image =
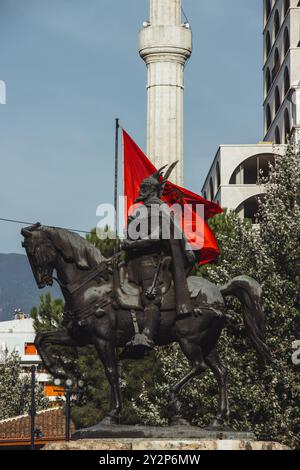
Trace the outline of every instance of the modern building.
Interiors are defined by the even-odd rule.
[[[276,155],[284,153],[288,139],[299,141],[300,117],[300,0],[264,0],[264,26],[263,30],[264,44],[264,64],[263,68],[264,80],[264,141],[256,144],[242,145],[220,145],[204,183],[202,191],[205,198],[216,201],[223,207],[235,211],[243,218],[249,218],[255,222],[255,216],[257,212],[258,196],[263,194],[264,190],[263,186],[258,183],[259,176],[268,174],[269,164],[275,161]]]
[[[52,384],[53,380],[51,376],[44,370],[41,359],[37,352],[35,345],[34,346],[35,333],[33,325],[33,319],[28,317],[19,311],[16,315],[14,320],[0,322],[0,361],[4,360],[6,355],[16,353],[20,356],[21,366],[25,374],[29,374],[31,366],[34,365],[37,367],[36,379],[43,387],[45,395],[51,400],[55,400],[59,396],[63,396],[64,394],[63,390],[57,387]]]
[[[33,319],[26,317],[23,313],[23,316],[19,315],[13,320],[0,322],[0,361],[7,354],[17,353],[20,356],[22,367],[29,367],[32,365],[37,365],[41,363],[41,360],[36,350],[34,343],[35,333],[33,325]]]
[[[300,4],[299,0],[264,0],[264,28],[263,32],[264,44],[264,64],[263,68],[264,80],[264,127],[265,141],[271,141],[277,144],[282,144],[286,143],[291,133],[292,129],[299,128],[300,122],[300,104],[299,100],[300,70]]]
[[[173,163],[177,159],[179,163],[170,178],[179,185],[183,185],[183,106],[184,84],[184,67],[192,52],[192,34],[188,22],[182,22],[182,9],[181,0],[150,0],[150,16],[149,21],[145,21],[139,36],[139,54],[146,63],[148,76],[147,87],[147,153],[154,165],[158,168],[164,165]]]
[[[269,163],[274,163],[274,148],[272,144],[261,142],[261,143],[250,145],[221,145],[218,150],[204,184],[202,191],[205,199],[212,200],[218,203],[221,207],[234,210],[243,218],[251,219],[255,223],[255,216],[258,211],[258,196],[263,194],[264,190],[262,185],[258,184],[259,176],[267,176],[269,169]],[[282,146],[276,146],[277,153],[283,152]]]

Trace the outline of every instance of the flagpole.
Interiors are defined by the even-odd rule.
[[[114,226],[115,231],[114,236],[115,236],[114,245],[114,255],[118,254],[117,253],[117,245],[118,245],[117,241],[118,231],[117,227],[118,223],[118,165],[119,143],[119,120],[120,119],[116,118],[115,123],[115,165],[114,186],[114,202],[115,218],[114,223],[115,221],[115,228]]]

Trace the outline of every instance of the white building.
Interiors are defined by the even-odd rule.
[[[182,17],[181,0],[150,0],[150,16],[149,21],[144,22],[144,28],[140,31],[139,42],[139,54],[146,63],[148,76],[147,87],[147,153],[154,165],[158,168],[166,164],[170,164],[177,160],[179,161],[170,178],[179,185],[183,185],[183,106],[184,84],[184,67],[192,52],[192,35],[188,22],[182,23]]]
[[[255,215],[258,210],[258,203],[257,196],[263,194],[263,186],[257,184],[260,175],[267,176],[269,169],[269,163],[274,163],[274,148],[272,144],[261,142],[261,143],[250,145],[221,145],[218,150],[202,189],[204,198],[213,200],[224,208],[234,210],[243,218],[251,219],[255,223]],[[276,146],[276,150],[277,154],[283,152],[283,146]]]
[[[282,144],[286,143],[292,129],[300,127],[300,103],[297,95],[299,95],[300,73],[300,4],[299,0],[264,0],[264,29],[263,33],[264,41],[264,64],[263,68],[264,78],[264,127],[265,141],[272,141],[278,144]],[[292,92],[297,89],[297,93]]]
[[[41,359],[37,353],[34,343],[35,333],[33,325],[33,319],[24,317],[13,320],[0,322],[0,358],[7,354],[17,353],[20,357],[22,366],[29,367],[32,365],[36,365],[41,363]]]
[[[300,128],[300,86],[296,85],[300,83],[300,2],[296,0],[264,0],[264,110],[265,116],[264,141],[257,144],[241,145],[221,145],[217,153],[204,183],[202,190],[204,197],[216,201],[224,208],[234,210],[242,217],[251,218],[254,222],[257,211],[257,196],[263,194],[264,188],[257,183],[260,172],[267,176],[268,168],[268,162],[273,162],[276,155],[284,153],[288,136],[297,136]]]
[[[62,390],[52,385],[52,377],[44,370],[40,356],[38,354],[34,344],[35,334],[32,318],[28,318],[24,315],[17,315],[15,320],[0,322],[0,361],[3,361],[7,354],[17,353],[20,357],[21,361],[21,365],[24,372],[30,374],[30,368],[33,364],[37,367],[36,380],[43,386],[45,395],[47,395],[50,400],[62,395]]]

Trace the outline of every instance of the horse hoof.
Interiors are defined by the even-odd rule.
[[[231,430],[228,425],[224,419],[216,418],[215,418],[206,429],[206,430],[219,431],[226,431]]]
[[[103,418],[100,423],[102,425],[112,425],[119,424],[119,420],[118,418],[114,416],[110,416],[108,415]]]
[[[170,426],[189,426],[190,428],[191,424],[187,420],[183,418],[178,416],[175,416],[171,419]]]

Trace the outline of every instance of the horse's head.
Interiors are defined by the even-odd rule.
[[[53,281],[52,275],[55,268],[59,278],[62,274],[64,283],[72,281],[75,275],[79,272],[89,270],[98,264],[106,260],[98,249],[86,240],[75,233],[62,228],[43,226],[39,224],[35,224],[20,231],[24,238],[23,246],[25,249],[36,281],[39,288],[43,288],[47,285],[52,285]],[[66,269],[66,264],[69,268],[73,264],[73,271]]]
[[[53,281],[52,277],[55,266],[55,262],[57,255],[56,250],[51,240],[46,232],[39,223],[21,230],[21,232],[24,238],[22,245],[25,249],[37,284],[40,289],[44,288],[47,285],[52,285]]]

